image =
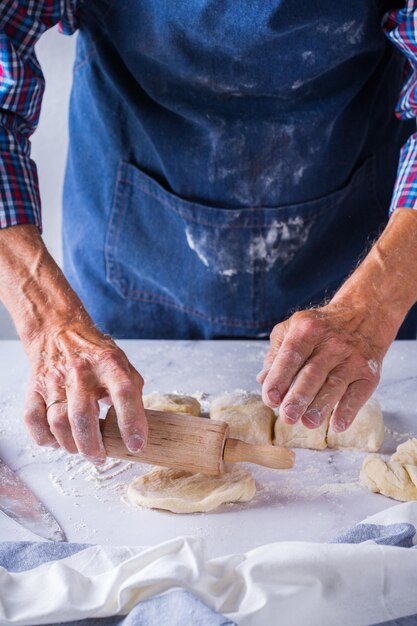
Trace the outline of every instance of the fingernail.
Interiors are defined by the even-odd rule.
[[[55,449],[60,448],[60,444],[57,442],[53,442],[49,444],[48,443],[48,447]]]
[[[87,461],[95,465],[100,465],[104,463],[105,462],[101,459],[94,457],[93,457],[86,455],[82,455]]]
[[[341,432],[345,431],[347,426],[345,420],[342,418],[341,417],[338,421],[333,423],[333,430],[337,432]]]
[[[106,459],[104,459],[98,458],[100,459],[94,458],[96,459],[90,459],[92,463],[96,466],[101,466],[105,463]]]
[[[135,434],[130,437],[127,442],[127,447],[130,452],[134,453],[138,452],[142,450],[145,442],[142,436]]]
[[[311,409],[304,414],[304,419],[314,426],[318,426],[321,422],[321,412],[317,409]]]
[[[300,417],[302,413],[302,409],[303,408],[298,405],[294,404],[288,404],[283,407],[283,413],[284,411],[286,417],[291,421],[295,421]]]
[[[276,388],[271,388],[267,393],[269,400],[273,403],[277,405],[279,405],[281,401],[281,395],[278,389]]]

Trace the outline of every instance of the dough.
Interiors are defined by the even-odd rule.
[[[415,465],[417,466],[417,438],[412,438],[401,444],[397,448],[396,452],[392,455],[391,460],[397,462],[404,464]]]
[[[379,450],[383,442],[384,436],[384,427],[383,416],[380,404],[375,398],[371,398],[360,410],[350,427],[345,432],[335,432],[330,426],[327,433],[327,445],[331,448],[354,448],[365,451],[371,452],[375,452]]]
[[[225,422],[229,425],[230,431],[230,437],[241,439],[249,443],[258,444],[271,444],[273,435],[273,426],[276,419],[274,412],[262,402],[262,397],[258,394],[241,391],[226,393],[214,399],[210,408],[210,418],[216,420]]]
[[[126,499],[131,504],[148,508],[164,509],[176,513],[209,512],[224,503],[250,501],[254,496],[256,491],[255,482],[251,475],[240,467],[236,466],[219,476],[210,476],[199,473],[195,474],[179,470],[157,467],[150,472],[133,480],[127,491]]]
[[[157,467],[150,472],[133,480],[127,488],[126,500],[131,504],[151,508],[164,509],[177,513],[189,513],[210,511],[227,502],[250,501],[256,493],[255,481],[249,473],[238,466],[233,466],[224,473],[218,476],[209,476],[201,473],[195,474],[186,471]],[[191,415],[199,416],[201,409],[199,402],[190,396],[183,396],[176,394],[163,394],[156,392],[144,396],[144,407],[150,409],[185,413]],[[268,430],[272,431],[272,424]]]
[[[318,449],[322,449],[326,448],[326,434],[330,418],[330,414],[319,427],[315,429],[308,429],[300,419],[294,425],[283,423],[279,417],[275,424],[275,434],[274,445],[290,447],[294,447]]]
[[[201,411],[200,403],[194,398],[190,396],[169,393],[165,394],[157,392],[154,392],[143,396],[143,402],[146,409],[178,413],[183,413],[195,416],[199,416]]]
[[[380,405],[376,399],[372,398],[361,408],[351,426],[342,433],[336,433],[330,426],[330,415],[318,429],[308,429],[300,419],[295,425],[284,424],[279,417],[275,424],[275,437],[274,444],[290,447],[296,447],[316,449],[333,448],[352,448],[372,452],[376,452],[382,444],[384,436],[384,427],[383,416]]]
[[[417,438],[412,438],[399,445],[389,461],[385,461],[380,455],[371,455],[365,458],[360,474],[360,478],[363,485],[373,491],[401,501],[417,500]]]
[[[365,458],[360,474],[361,483],[370,490],[401,501],[417,500],[417,467],[412,465],[403,465],[400,463],[392,460],[387,462],[379,455],[370,455]]]

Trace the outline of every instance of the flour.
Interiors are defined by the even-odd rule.
[[[185,232],[187,242],[190,248],[197,256],[203,265],[224,278],[232,278],[239,273],[253,274],[262,266],[268,273],[278,261],[283,265],[290,262],[299,249],[303,247],[307,240],[312,226],[312,222],[305,222],[301,216],[290,217],[284,221],[274,220],[268,225],[248,230],[248,244],[242,249],[233,229],[220,228],[208,233],[196,228],[192,225],[187,225]],[[304,170],[304,166],[293,169],[294,183],[298,182],[302,177]]]
[[[334,482],[328,482],[321,484],[308,484],[306,481],[294,476],[288,476],[286,471],[286,476],[284,480],[278,484],[274,481],[262,482],[260,486],[257,480],[259,499],[266,502],[273,500],[294,502],[307,499],[311,500],[324,495],[335,495],[353,492],[362,488],[358,480],[348,480],[344,482],[339,482],[336,476]],[[356,478],[358,478],[358,473],[356,470]]]
[[[125,488],[125,482],[119,483],[114,480],[122,474],[132,472],[137,472],[138,466],[142,468],[145,466],[132,462],[127,462],[115,459],[108,459],[102,466],[95,466],[80,456],[72,456],[66,455],[67,458],[63,469],[59,473],[53,472],[49,472],[49,479],[53,487],[62,495],[67,497],[78,498],[88,495],[93,496],[98,500],[102,502],[106,502],[110,501],[109,496],[111,493],[119,495]],[[91,485],[91,489],[86,489],[89,482]],[[77,487],[72,484],[75,480]]]
[[[91,468],[89,472],[86,477],[86,480],[94,482],[97,487],[101,483],[106,482],[113,479],[123,473],[129,470],[135,466],[135,462],[131,462],[123,463],[119,462],[118,464],[113,464],[111,468],[119,467],[117,466],[122,465],[117,470],[110,473],[106,473],[104,474],[95,467]]]
[[[415,436],[416,435],[412,432],[399,432],[392,430],[387,427],[385,427],[385,433],[389,434],[396,442],[404,441]]]
[[[208,236],[202,235],[198,241],[194,240],[191,233],[189,229],[186,228],[185,233],[187,242],[191,250],[193,250],[201,261],[206,267],[209,267],[209,262],[203,251],[203,246],[207,245]]]

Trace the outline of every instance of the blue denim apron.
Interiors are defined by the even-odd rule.
[[[82,10],[70,110],[70,144],[64,193],[64,267],[69,279],[99,327],[119,338],[204,338],[265,336],[296,308],[313,306],[332,294],[350,272],[386,223],[400,147],[413,129],[393,117],[404,61],[383,35],[380,22],[386,6],[373,0],[315,0],[181,0],[85,0]]]

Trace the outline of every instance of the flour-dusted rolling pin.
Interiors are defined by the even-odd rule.
[[[150,410],[145,410],[149,428],[147,448],[136,454],[130,453],[126,448],[121,438],[114,408],[110,407],[105,420],[100,420],[103,439],[108,456],[115,458],[147,463],[198,473],[199,472],[214,475],[220,474],[224,468],[224,462],[249,462],[276,469],[288,469],[294,465],[295,455],[290,449],[269,445],[261,445],[249,444],[238,439],[229,438],[229,428],[226,423],[210,419],[180,414]]]

